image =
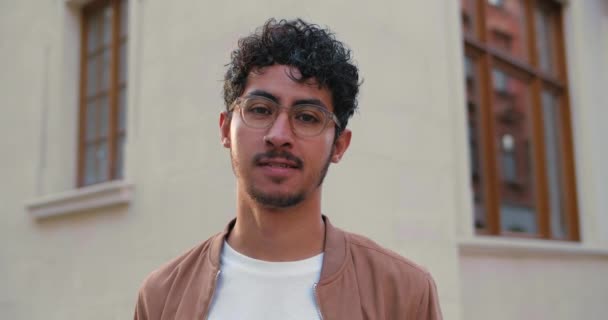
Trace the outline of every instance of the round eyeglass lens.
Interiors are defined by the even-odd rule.
[[[320,107],[312,105],[307,105],[303,106],[298,106],[291,110],[291,114],[290,119],[295,131],[300,135],[307,136],[313,136],[322,132],[327,122],[327,116]]]

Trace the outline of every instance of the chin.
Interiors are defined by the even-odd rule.
[[[293,207],[299,204],[304,201],[306,197],[305,192],[293,193],[268,192],[264,192],[258,189],[251,187],[253,188],[249,188],[248,193],[253,200],[257,203],[263,206],[277,209]]]

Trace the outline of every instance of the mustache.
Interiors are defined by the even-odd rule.
[[[255,155],[253,161],[255,165],[259,164],[263,159],[267,159],[282,158],[295,163],[298,168],[303,168],[303,161],[291,153],[287,151],[270,150],[266,152]]]

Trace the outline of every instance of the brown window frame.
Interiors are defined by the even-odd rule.
[[[560,155],[562,163],[560,169],[563,180],[561,192],[563,196],[562,205],[566,213],[566,238],[556,240],[580,241],[573,146],[568,78],[566,67],[563,14],[563,5],[553,0],[549,0],[559,8],[553,27],[556,32],[554,36],[556,48],[556,76],[541,70],[536,38],[535,9],[538,0],[525,1],[525,15],[528,52],[529,62],[523,62],[491,46],[489,40],[492,35],[487,26],[489,4],[487,0],[476,0],[474,7],[476,12],[472,34],[463,33],[464,49],[464,56],[471,59],[473,69],[478,77],[479,105],[480,116],[478,142],[480,169],[484,179],[481,191],[485,200],[483,204],[486,216],[486,228],[475,227],[476,234],[525,238],[553,239],[551,233],[551,215],[549,207],[549,191],[546,161],[541,94],[544,88],[548,88],[553,92],[558,92],[561,97],[559,110],[561,118],[559,129],[562,134],[561,151]],[[500,155],[493,151],[498,150],[495,135],[495,127],[492,120],[493,93],[492,72],[494,65],[513,74],[519,75],[531,83],[532,135],[534,146],[532,152],[534,171],[536,202],[537,233],[533,234],[502,231],[500,224],[500,184],[499,177]]]
[[[119,129],[119,92],[127,86],[127,78],[121,84],[119,66],[121,44],[127,46],[128,33],[121,35],[121,19],[122,9],[121,4],[122,0],[94,0],[83,7],[81,13],[81,44],[79,102],[78,146],[77,159],[78,166],[76,185],[81,187],[123,178],[118,174],[117,166],[124,166],[118,163],[118,154],[117,150],[119,138],[125,139],[127,128]],[[89,27],[92,16],[108,7],[112,9],[111,29],[111,39],[108,45],[110,49],[109,78],[109,85],[107,90],[97,93],[93,97],[107,95],[109,103],[108,128],[106,137],[96,137],[97,143],[105,141],[108,145],[107,149],[108,155],[107,167],[105,168],[106,176],[92,183],[86,184],[87,115],[89,111],[87,105],[87,97],[88,63],[88,48]],[[97,50],[105,50],[103,45]]]

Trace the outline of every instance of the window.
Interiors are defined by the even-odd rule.
[[[498,69],[493,69],[492,72],[494,89],[496,90],[497,94],[505,95],[509,95],[509,93],[507,77],[506,73],[505,73]]]
[[[83,8],[82,20],[81,67],[80,96],[78,171],[78,186],[84,186],[123,178],[123,157],[126,132],[127,60],[127,28],[128,4],[126,0],[94,1]]]
[[[474,216],[475,230],[480,234],[567,240],[579,241],[577,204],[567,79],[563,37],[562,6],[554,0],[505,0],[501,1],[461,0],[464,43],[464,62],[466,69],[466,88]]]
[[[505,1],[503,0],[488,0],[488,3],[492,5],[497,7],[501,7],[503,6]]]
[[[516,168],[517,164],[515,154],[515,150],[514,139],[512,135],[508,134],[504,134],[501,139],[501,148],[502,160],[501,158],[502,166],[503,178],[505,182],[510,183],[517,183],[517,170]]]
[[[493,38],[492,41],[494,44],[504,50],[510,50],[512,46],[512,40],[510,35],[500,30],[493,30],[491,33]]]

